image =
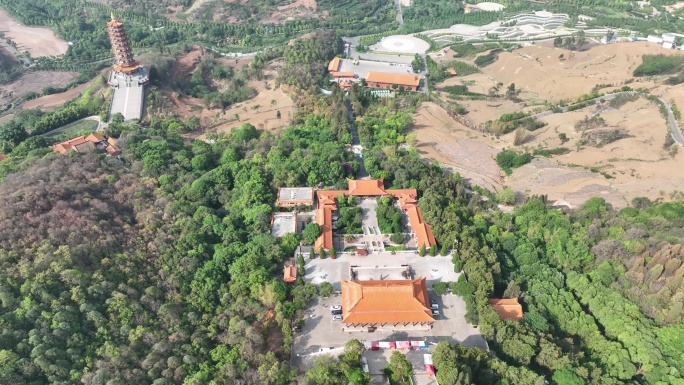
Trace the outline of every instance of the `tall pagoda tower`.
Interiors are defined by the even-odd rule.
[[[107,23],[108,36],[111,44],[115,59],[115,62],[113,66],[114,71],[125,74],[131,74],[136,72],[140,67],[140,65],[134,58],[126,32],[123,23],[115,19],[113,12],[111,15],[111,21]]]
[[[113,90],[112,95],[112,101],[109,113],[109,120],[117,114],[121,114],[126,122],[142,118],[145,96],[145,86],[149,80],[147,69],[138,62],[134,58],[123,23],[115,19],[112,12],[111,21],[107,23],[107,30],[115,60],[112,71],[110,73],[108,83]]]

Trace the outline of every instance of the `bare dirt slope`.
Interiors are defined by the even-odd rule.
[[[73,80],[79,74],[75,72],[49,71],[36,71],[26,73],[16,80],[8,84],[0,85],[0,106],[3,106],[12,101],[18,99],[29,92],[40,92],[44,87],[51,86],[63,86]]]
[[[665,50],[659,45],[643,42],[636,42],[594,46],[590,49],[580,52],[572,52],[564,49],[554,48],[550,42],[546,42],[521,48],[512,52],[504,52],[500,54],[498,60],[492,64],[481,69],[483,73],[447,80],[452,82],[463,80],[473,80],[476,84],[471,87],[476,92],[489,89],[495,82],[500,82],[507,86],[512,83],[524,91],[520,96],[527,100],[542,100],[557,101],[561,99],[572,99],[591,90],[596,84],[621,84],[625,81],[633,78],[632,71],[642,62],[641,57],[645,54],[679,54],[673,50]],[[633,87],[638,87],[639,83],[634,83]],[[563,60],[558,58],[563,54]]]
[[[505,177],[495,161],[496,154],[504,148],[512,147],[513,133],[497,139],[468,128],[451,119],[442,108],[432,103],[423,103],[414,116],[415,131],[418,135],[417,147],[424,156],[437,161],[477,185],[496,191],[506,184],[524,195],[547,195],[550,201],[557,201],[575,208],[593,196],[602,197],[616,208],[626,207],[632,198],[640,196],[666,200],[672,199],[684,192],[684,168],[678,166],[684,159],[684,155],[664,150],[663,145],[667,128],[655,105],[642,98],[617,109],[606,109],[601,115],[606,122],[605,128],[623,128],[632,136],[598,148],[576,145],[582,136],[574,128],[575,122],[592,113],[594,109],[586,109],[563,114],[553,114],[542,119],[549,124],[540,129],[519,150],[532,151],[536,148],[553,148],[564,146],[571,149],[571,153],[550,158],[538,157],[529,164],[515,170],[511,176]],[[569,142],[561,143],[559,133],[566,133]]]
[[[17,50],[20,52],[28,51],[32,57],[51,56],[56,56],[64,54],[68,48],[68,43],[56,37],[55,33],[50,28],[39,28],[26,26],[11,18],[6,11],[0,9],[0,32],[4,33],[6,38],[13,40],[17,45]]]
[[[62,106],[62,105],[76,97],[88,88],[97,85],[97,89],[101,89],[104,87],[101,82],[101,78],[98,76],[93,79],[85,83],[72,88],[64,92],[44,96],[31,100],[27,101],[20,106],[23,109],[30,109],[39,108],[43,110],[47,110]],[[106,68],[101,71],[101,75],[106,76],[111,69]]]
[[[664,119],[660,114],[656,105],[642,98],[616,109],[610,108],[598,110],[594,107],[568,113],[550,115],[540,119],[549,124],[538,131],[524,146],[530,148],[552,148],[564,146],[573,150],[568,154],[555,157],[553,161],[561,164],[582,166],[586,170],[597,170],[604,174],[594,176],[604,181],[628,200],[638,196],[646,196],[652,199],[669,199],[671,194],[677,191],[684,191],[684,168],[678,166],[684,158],[681,153],[663,149],[664,142],[669,133]],[[630,136],[608,144],[598,148],[581,144],[581,134],[576,131],[573,123],[596,112],[606,121],[599,129],[623,129]],[[562,143],[558,136],[564,132],[569,139],[567,143]],[[569,181],[566,191],[571,192],[578,187]],[[521,177],[526,171],[515,170],[513,179]],[[511,143],[513,133],[503,139]]]
[[[436,160],[472,183],[494,191],[500,189],[502,185],[501,171],[495,160],[497,150],[485,141],[482,134],[468,128],[450,118],[444,109],[433,103],[427,102],[422,104],[414,116],[414,130],[417,134],[418,141],[417,148],[425,157]]]
[[[85,83],[61,93],[53,94],[40,97],[26,102],[22,104],[22,109],[32,109],[36,108],[47,109],[58,107],[77,96],[87,88],[89,84]]]
[[[287,126],[294,110],[293,100],[281,88],[267,90],[263,82],[254,81],[249,84],[256,89],[258,93],[254,98],[234,105],[223,112],[217,109],[209,110],[204,109],[201,113],[202,122],[213,122],[206,131],[190,135],[195,138],[206,138],[209,133],[216,133],[229,132],[232,128],[236,128],[245,123],[251,124],[258,128],[273,131]],[[179,103],[201,105],[201,100],[190,100],[185,98]],[[197,113],[188,111],[189,115],[197,115]],[[277,118],[277,111],[281,112],[281,117]]]
[[[593,106],[572,112],[549,115],[540,119],[548,125],[528,134],[530,139],[516,149],[523,151],[566,147],[570,153],[549,158],[538,157],[531,163],[513,171],[513,175],[502,179],[497,186],[509,185],[522,194],[546,194],[551,201],[560,201],[576,207],[592,196],[601,196],[618,209],[627,205],[632,198],[640,196],[666,200],[684,198],[684,168],[679,166],[684,159],[678,146],[665,149],[664,144],[669,134],[667,126],[656,105],[642,97],[617,108],[612,108],[606,103],[600,107]],[[613,84],[600,90],[607,93],[626,84],[634,88],[644,88],[668,101],[673,100],[680,109],[684,108],[684,87],[663,85],[664,77],[633,79],[632,72],[639,65],[644,54],[681,54],[646,42],[596,45],[585,51],[574,53],[553,47],[550,41],[501,54],[496,62],[482,69],[482,73],[448,79],[438,86],[467,84],[471,91],[485,94],[498,83],[503,83],[501,94],[512,83],[522,90],[517,103],[501,98],[473,101],[460,101],[469,111],[465,118],[477,125],[514,111],[532,111],[544,109],[543,103],[573,100],[600,84]],[[482,179],[482,175],[491,175],[496,154],[504,148],[514,147],[514,132],[497,139],[454,123],[449,129],[444,123],[420,117],[420,112],[415,117],[426,122],[419,130],[418,141],[426,156],[448,164],[458,163],[459,157],[475,157],[473,183],[489,187]],[[582,134],[575,129],[575,122],[597,113],[606,121],[598,129],[621,129],[629,137],[598,147],[592,147],[581,140]],[[481,147],[462,148],[466,140],[477,141]],[[564,143],[559,138],[562,133],[568,138]],[[439,131],[442,136],[434,140]],[[452,154],[464,151],[469,154]]]

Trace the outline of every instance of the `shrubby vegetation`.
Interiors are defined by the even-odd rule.
[[[677,55],[643,55],[642,60],[643,62],[634,70],[633,75],[636,76],[647,76],[667,74],[673,74],[684,70],[684,57]]]
[[[556,155],[563,155],[571,152],[570,148],[564,147],[556,147],[558,148],[546,149],[536,149],[532,152],[534,156],[539,156],[550,157]]]
[[[11,152],[21,143],[29,137],[34,137],[45,133],[60,127],[91,115],[98,115],[107,111],[107,106],[103,97],[99,96],[94,96],[92,90],[86,90],[82,95],[60,107],[50,112],[45,113],[38,109],[21,111],[11,120],[6,123],[0,125],[0,152],[5,153]],[[55,138],[36,138],[33,140],[43,140],[49,144],[55,143]],[[19,152],[24,151],[20,147]]]
[[[408,6],[402,6],[402,13],[404,20],[404,27],[406,31],[417,32],[438,28],[447,28],[455,24],[461,23],[465,23],[477,25],[484,25],[497,20],[501,15],[496,12],[476,12],[465,14],[462,3],[442,0],[437,1],[423,0],[415,0]]]
[[[340,215],[337,221],[337,233],[342,234],[363,234],[362,225],[362,209],[359,207],[342,207],[338,209]]]
[[[499,50],[493,50],[488,53],[483,55],[477,56],[474,62],[478,67],[484,67],[492,63],[497,59]]]
[[[329,87],[329,83],[325,84],[322,75],[327,72],[327,67],[328,61],[332,59],[337,52],[341,52],[342,48],[342,39],[334,33],[329,31],[323,31],[316,34],[315,38],[301,39],[296,40],[293,45],[288,45],[284,51],[284,55],[286,62],[285,68],[281,71],[278,80],[281,84],[285,84],[297,87],[308,91],[311,87],[319,85]]]
[[[247,81],[253,78],[261,80],[262,73],[260,68],[244,68],[235,70],[229,66],[219,64],[213,56],[211,54],[203,56],[198,66],[187,79],[173,79],[182,91],[196,98],[203,99],[206,107],[225,109],[231,105],[252,98],[256,93],[252,87],[246,85]]]
[[[440,90],[446,92],[450,98],[458,100],[466,98],[471,99],[481,99],[485,97],[484,95],[479,93],[471,92],[466,85],[453,85],[451,86],[445,86],[440,88]]]
[[[442,64],[437,64],[430,56],[426,56],[426,61],[428,73],[428,80],[431,86],[440,83],[451,76],[447,71],[449,69],[455,70],[459,76],[466,76],[480,71],[477,68],[467,63],[456,60]]]
[[[512,149],[504,150],[497,154],[496,162],[509,176],[512,172],[512,168],[516,168],[521,166],[530,162],[532,158],[531,154],[526,152],[524,153],[519,153]]]
[[[376,214],[380,230],[382,234],[398,234],[402,233],[401,220],[401,212],[399,208],[395,206],[395,200],[389,197],[377,198],[378,204],[376,210]]]
[[[583,46],[586,44],[585,31],[581,30],[571,36],[568,36],[564,38],[559,36],[554,39],[554,47],[560,47],[568,49],[573,50],[581,51]]]
[[[473,297],[477,310],[480,329],[500,358],[508,363],[532,369],[535,375],[521,376],[516,383],[536,383],[536,375],[548,375],[562,369],[586,383],[620,383],[639,377],[650,383],[661,381],[671,383],[679,381],[679,375],[670,370],[684,364],[668,352],[678,338],[684,336],[681,326],[658,328],[638,310],[603,312],[598,307],[607,305],[577,300],[586,293],[601,289],[602,282],[613,283],[621,276],[621,264],[610,251],[597,254],[596,245],[604,243],[610,221],[615,217],[600,198],[591,199],[570,218],[555,210],[547,210],[542,198],[533,198],[511,215],[499,213],[460,217],[448,204],[455,201],[445,189],[424,194],[420,203],[426,219],[434,221],[433,229],[438,242],[456,237],[460,240],[458,252],[470,284],[474,285]],[[527,292],[525,317],[521,323],[500,320],[486,303],[488,297],[517,297]],[[623,333],[620,338],[631,339],[619,343],[614,341],[609,323],[635,324],[651,333],[642,344],[639,333]],[[612,301],[626,301],[625,292],[611,291],[617,297]],[[455,214],[462,219],[446,221],[435,219]],[[643,344],[654,344],[656,350],[640,351]],[[650,366],[656,360],[649,356],[663,354],[664,360]],[[578,285],[574,283],[575,276],[591,279]],[[644,362],[649,362],[649,371],[637,373],[637,367],[645,368]],[[649,302],[641,298],[643,306]]]
[[[307,371],[306,376],[307,383],[313,385],[365,385],[369,383],[371,379],[369,374],[364,372],[361,363],[361,354],[364,349],[363,344],[355,339],[351,339],[345,345],[343,354],[336,359],[330,356],[323,356],[315,361],[314,367]]]
[[[536,383],[540,376],[527,368],[519,368],[490,358],[485,351],[475,348],[466,348],[461,345],[450,346],[448,342],[443,341],[438,343],[436,348],[432,355],[433,362],[437,371],[436,378],[439,383],[447,385],[466,384],[491,384],[500,383],[531,384]]]

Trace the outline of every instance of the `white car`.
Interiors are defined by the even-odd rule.
[[[335,315],[331,318],[335,321],[340,321],[342,320],[342,316],[340,315]]]
[[[342,310],[342,307],[339,305],[334,305],[332,306],[331,307],[331,311],[340,310]]]
[[[439,316],[440,314],[439,310],[432,310],[432,316],[435,317]]]
[[[431,305],[431,309],[433,310],[437,310],[439,309],[439,305],[435,303],[432,303]]]

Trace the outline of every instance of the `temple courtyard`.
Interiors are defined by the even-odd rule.
[[[373,253],[365,256],[353,255],[349,253],[339,253],[336,259],[329,258],[323,259],[317,258],[313,259],[305,258],[305,265],[306,275],[302,277],[304,281],[318,285],[324,282],[330,282],[336,292],[341,290],[340,281],[351,279],[350,272],[352,268],[356,271],[358,280],[386,280],[405,279],[401,274],[405,269],[407,265],[411,268],[412,278],[425,277],[428,289],[438,282],[457,282],[460,273],[454,272],[454,266],[451,260],[451,255],[432,257],[428,255],[420,258],[419,253],[412,251],[393,253],[389,252]]]

